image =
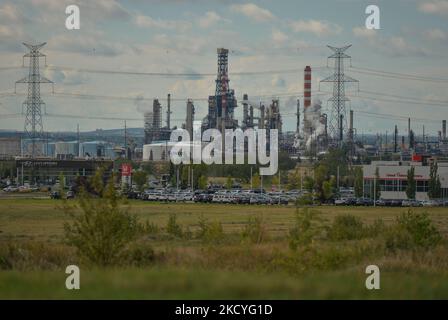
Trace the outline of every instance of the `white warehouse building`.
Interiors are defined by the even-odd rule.
[[[381,192],[381,199],[388,199],[403,200],[407,199],[406,191],[407,183],[407,175],[408,171],[411,167],[415,167],[416,193],[416,200],[428,200],[428,194],[430,175],[430,165],[425,165],[421,162],[389,161],[372,161],[371,165],[363,165],[364,194],[369,197],[372,197],[375,183],[379,184]],[[448,162],[438,162],[438,174],[441,184],[441,198],[448,199]],[[379,177],[375,178],[375,174],[377,167],[379,172]]]

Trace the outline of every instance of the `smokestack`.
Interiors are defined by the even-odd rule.
[[[300,101],[301,100],[297,99],[297,108],[296,115],[297,117],[296,122],[297,120],[296,126],[296,130],[297,134],[300,134]]]
[[[253,107],[254,106],[250,105],[249,110],[250,127],[253,127],[254,125],[254,120],[253,122],[254,116],[253,111]]]
[[[243,96],[243,125],[246,127],[248,127],[249,123],[249,113],[247,101],[248,101],[248,96],[249,95],[245,94]]]
[[[398,130],[397,125],[395,125],[394,136],[394,153],[397,153],[397,148]]]
[[[446,138],[446,125],[447,121],[445,120],[443,120],[442,123],[442,138],[445,142]]]
[[[154,99],[153,102],[153,129],[157,129],[156,130],[160,129],[161,119],[161,106],[158,99]]]
[[[410,150],[413,146],[413,142],[411,142],[411,120],[412,119],[408,118],[408,136],[409,148]]]
[[[187,109],[186,122],[185,129],[189,132],[190,138],[191,139],[193,139],[193,126],[195,109],[193,103],[194,102],[190,99],[188,99],[187,102]]]
[[[260,117],[258,127],[260,129],[264,129],[265,115],[265,107],[264,105],[260,103]]]
[[[304,70],[304,108],[305,110],[309,107],[311,106],[311,68],[310,66],[306,66],[306,67]]]
[[[170,108],[171,96],[168,92],[167,99],[167,127],[168,129],[172,128],[170,126],[170,115],[171,113]]]

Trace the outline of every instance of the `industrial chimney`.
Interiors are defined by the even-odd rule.
[[[168,129],[172,128],[170,126],[170,119],[171,111],[170,106],[171,100],[171,96],[169,93],[167,96],[167,129]]]
[[[304,108],[305,110],[309,107],[311,106],[311,68],[310,66],[306,66],[306,67],[304,70]]]
[[[444,142],[446,139],[446,120],[443,120],[442,123],[442,138]]]
[[[297,105],[296,118],[297,116],[296,123],[296,133],[299,134],[300,134],[300,101],[301,100],[297,99]]]

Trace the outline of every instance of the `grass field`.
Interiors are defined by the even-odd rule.
[[[83,264],[78,258],[74,249],[65,244],[63,226],[68,218],[59,206],[59,201],[47,200],[8,199],[0,201],[0,292],[0,298],[74,298],[135,298],[154,299],[197,298],[208,299],[327,299],[387,299],[391,298],[408,299],[448,299],[448,213],[446,208],[415,209],[418,211],[427,211],[434,225],[443,237],[442,243],[428,250],[415,248],[395,251],[388,251],[381,236],[350,240],[319,240],[293,251],[288,246],[289,230],[295,225],[296,213],[294,206],[242,206],[232,205],[152,203],[139,201],[130,201],[131,210],[142,222],[146,221],[161,228],[158,233],[145,236],[143,242],[154,249],[155,257],[151,262],[138,266],[124,266],[102,269]],[[388,225],[394,224],[398,215],[404,212],[404,208],[343,207],[322,206],[317,208],[325,225],[330,226],[337,216],[347,214],[359,217],[367,227],[380,217]],[[177,223],[194,235],[199,227],[200,217],[221,223],[226,238],[219,242],[205,242],[193,237],[173,237],[163,233],[170,213],[176,213]],[[264,240],[259,243],[250,243],[241,240],[241,234],[248,224],[249,217],[263,216]],[[65,266],[71,263],[79,264],[81,270],[81,291],[69,291],[65,289]],[[370,264],[379,265],[381,272],[381,289],[369,291],[365,287],[365,267]],[[12,260],[12,265],[4,262]]]

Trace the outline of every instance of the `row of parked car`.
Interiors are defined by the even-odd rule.
[[[171,190],[161,189],[159,190],[147,190],[139,194],[134,192],[128,194],[128,198],[140,199],[147,201],[181,202],[193,201],[197,203],[212,203],[235,204],[281,204],[286,205],[290,202],[295,202],[299,196],[299,192],[292,191],[288,192],[269,192],[267,193],[262,190],[234,190],[230,191],[224,190],[198,190],[194,191],[188,190]]]
[[[376,206],[399,207],[429,207],[448,206],[448,200],[415,200],[409,199],[403,200],[395,199],[379,199],[375,201],[369,198],[341,198],[335,200],[334,205],[359,206],[372,206],[375,204]]]

